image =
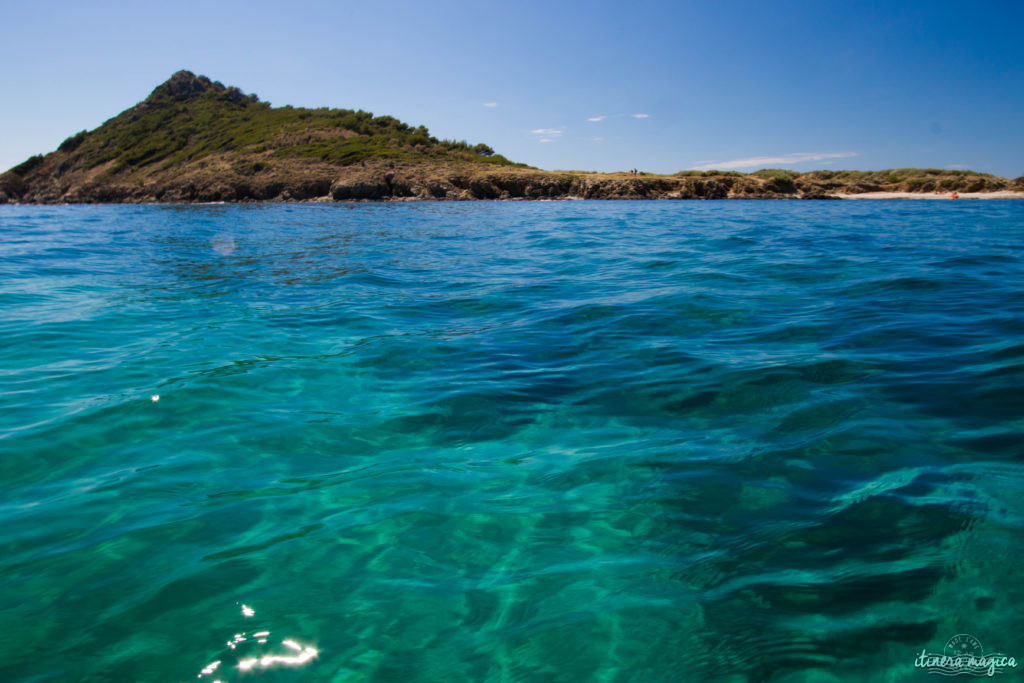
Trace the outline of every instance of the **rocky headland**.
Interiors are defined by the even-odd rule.
[[[188,202],[586,199],[822,199],[888,193],[898,196],[946,196],[952,192],[1024,197],[1024,177],[1013,180],[975,172],[938,169],[894,169],[882,171],[818,171],[803,173],[780,169],[765,169],[748,174],[731,171],[684,171],[672,175],[546,171],[511,162],[486,145],[436,139],[422,126],[414,127],[390,117],[349,110],[274,107],[238,90],[182,70],[155,89],[147,99],[94,129],[71,136],[50,154],[35,156],[0,175],[0,203],[169,203]]]

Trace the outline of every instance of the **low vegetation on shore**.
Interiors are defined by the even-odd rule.
[[[182,70],[156,88],[146,100],[114,117],[93,131],[82,131],[67,138],[54,152],[32,157],[0,176],[0,203],[64,203],[444,199],[588,198],[605,199],[829,198],[837,195],[876,192],[963,192],[1024,191],[1024,177],[1012,181],[983,173],[937,169],[896,169],[880,171],[817,171],[802,173],[784,169],[764,169],[748,174],[732,171],[684,171],[671,175],[545,171],[509,161],[486,144],[437,139],[423,126],[414,127],[392,117],[345,109],[275,107],[237,89]]]

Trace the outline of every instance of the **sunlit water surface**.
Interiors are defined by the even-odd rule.
[[[603,681],[922,680],[914,658],[970,632],[986,648],[1023,658],[1021,559],[1024,553],[1024,202],[629,202],[0,208],[0,680]]]

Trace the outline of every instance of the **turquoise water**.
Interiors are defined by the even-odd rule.
[[[1024,202],[590,202],[0,208],[0,680],[602,681],[928,680],[913,664],[920,651],[939,652],[954,634],[970,633],[985,649],[1023,658],[1021,558],[1024,548]]]

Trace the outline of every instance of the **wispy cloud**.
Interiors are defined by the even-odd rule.
[[[627,118],[646,119],[651,115],[644,113],[637,113],[633,114],[617,113],[618,114],[606,115],[598,115],[586,118],[588,122],[600,122],[610,118],[614,119]]]
[[[763,168],[775,165],[786,165],[800,163],[846,158],[857,156],[855,152],[838,152],[836,153],[795,153],[778,156],[764,156],[733,160],[702,163],[693,167],[694,170],[720,170],[746,168]]]
[[[532,135],[538,136],[538,142],[545,143],[553,142],[553,141],[563,134],[564,129],[547,128],[538,128],[530,131]]]
[[[604,140],[604,138],[602,137],[591,137],[592,141],[599,142]]]
[[[482,106],[489,108],[494,108],[498,106],[498,102],[484,102]]]
[[[945,169],[956,170],[969,170],[970,168],[969,166],[961,164],[952,164],[946,166]]]

